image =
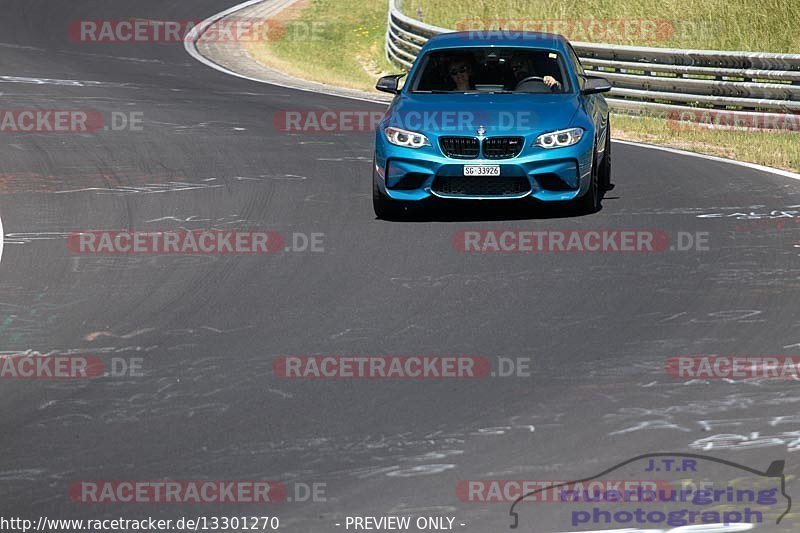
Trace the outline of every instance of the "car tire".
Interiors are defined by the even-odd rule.
[[[606,138],[603,162],[601,163],[599,171],[599,184],[601,193],[612,190],[614,186],[611,178],[612,174],[611,149],[611,126],[608,122]]]
[[[585,194],[575,201],[575,208],[579,214],[593,214],[600,210],[600,188],[598,183],[600,171],[597,161],[597,153],[595,148],[594,159],[591,172],[589,187]]]
[[[387,220],[397,220],[403,215],[403,203],[389,198],[381,192],[375,180],[373,180],[373,192],[372,196],[374,213],[378,219]]]

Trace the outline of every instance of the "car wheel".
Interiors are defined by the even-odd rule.
[[[575,206],[579,214],[591,214],[600,210],[600,194],[598,180],[600,171],[597,161],[597,154],[595,149],[594,159],[591,172],[589,187],[585,194],[576,200]]]
[[[611,163],[611,127],[609,122],[607,132],[605,145],[604,158],[599,171],[599,177],[600,191],[605,192],[613,189],[614,185],[611,179],[612,164]]]
[[[373,206],[374,212],[377,218],[385,220],[397,220],[403,213],[403,204],[400,202],[387,197],[381,192],[375,180],[373,180],[373,192],[372,196],[373,200]]]

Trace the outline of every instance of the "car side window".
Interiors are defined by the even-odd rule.
[[[568,54],[570,58],[570,62],[572,66],[573,71],[577,77],[580,89],[583,89],[585,81],[585,72],[582,66],[579,58],[571,45],[568,45]]]

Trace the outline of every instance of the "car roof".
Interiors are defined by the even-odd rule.
[[[568,46],[567,40],[562,35],[547,33],[501,30],[474,30],[468,31],[446,33],[437,35],[430,38],[423,48],[424,51],[454,48],[483,47],[502,47],[558,50],[566,53]]]

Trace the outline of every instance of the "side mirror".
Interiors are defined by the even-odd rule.
[[[377,90],[393,94],[397,94],[399,92],[398,87],[400,79],[407,74],[396,74],[382,77],[378,80],[376,87]]]
[[[610,82],[604,78],[592,76],[584,76],[585,82],[583,89],[581,90],[582,94],[587,95],[607,92],[612,89]]]

